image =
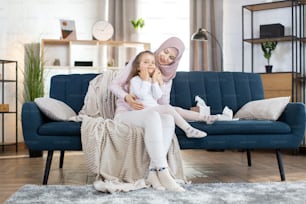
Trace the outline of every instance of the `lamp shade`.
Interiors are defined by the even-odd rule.
[[[216,43],[220,50],[221,54],[220,53],[221,61],[221,71],[223,71],[223,53],[222,48],[219,42],[215,36],[210,32],[205,29],[201,28],[199,28],[197,32],[196,32],[191,36],[191,40],[196,41],[207,41],[208,39],[208,35],[210,35],[211,36],[213,40],[215,40]]]
[[[197,32],[196,32],[191,36],[191,40],[203,41],[207,41],[208,39],[207,35],[207,31],[205,29],[201,28],[199,28]]]

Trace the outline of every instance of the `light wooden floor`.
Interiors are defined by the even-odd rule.
[[[184,161],[184,168],[187,179],[195,183],[228,182],[279,182],[280,178],[275,153],[271,151],[258,151],[252,152],[252,167],[248,167],[247,162],[246,153],[237,151],[214,152],[210,152],[203,150],[182,150],[182,154]],[[45,164],[46,154],[42,157],[38,158],[28,158],[26,149],[22,144],[19,148],[18,154],[11,149],[0,150],[0,203],[2,203],[14,193],[17,189],[25,184],[41,184],[42,182]],[[57,184],[63,185],[66,184],[78,185],[91,184],[94,179],[93,175],[88,174],[82,152],[66,152],[63,169],[58,169],[59,153],[55,154],[53,160],[48,185]],[[306,181],[306,155],[293,154],[292,152],[283,152],[283,161],[286,174],[286,181]]]

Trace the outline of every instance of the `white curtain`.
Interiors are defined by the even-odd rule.
[[[134,30],[130,22],[131,20],[136,18],[137,14],[137,0],[99,0],[99,17],[101,20],[105,20],[109,22],[113,25],[114,29],[114,34],[111,40],[118,41],[131,41],[132,35]],[[116,58],[116,57],[120,51],[117,47],[108,48],[108,57],[113,59],[108,59],[109,61]],[[124,52],[126,54],[125,59],[129,59],[135,55],[135,50],[130,48],[126,48]]]
[[[190,0],[190,31],[191,35],[195,32],[200,28],[204,28],[212,34],[208,34],[208,42],[190,41],[190,70],[216,71],[222,71],[223,61],[222,41],[223,23],[223,0]],[[217,43],[216,38],[220,44]]]
[[[130,20],[135,19],[137,15],[137,0],[99,0],[99,18],[103,20],[103,19],[106,20],[112,24],[114,28],[114,35],[112,39],[113,40],[129,41],[131,38],[131,34],[133,33],[133,29],[131,25]]]
[[[195,32],[200,28],[204,28],[210,32],[213,36],[208,35],[208,41],[204,42],[190,41],[190,70],[205,70],[222,71],[221,65],[223,60],[222,51],[223,14],[223,0],[190,0],[190,32],[191,34]],[[114,27],[115,32],[112,40],[129,41],[137,41],[137,35],[135,39],[135,31],[131,25],[130,20],[138,18],[137,5],[139,0],[99,0],[99,14],[100,19],[104,19],[110,22]],[[135,55],[135,50],[130,49],[125,53],[127,53],[126,59],[128,59]],[[114,47],[111,52],[114,53],[113,55],[114,59],[118,51]],[[214,38],[218,39],[219,44],[221,45],[221,49]]]

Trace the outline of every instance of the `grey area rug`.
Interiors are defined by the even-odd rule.
[[[269,203],[282,204],[301,204],[306,203],[306,182],[273,182],[271,183],[217,183],[195,184],[190,184],[184,185],[186,192],[181,193],[166,191],[158,191],[151,188],[138,190],[129,192],[121,192],[110,194],[98,192],[94,189],[92,185],[77,186],[53,185],[44,186],[34,185],[26,185],[22,187],[5,202],[5,204],[30,204],[46,203],[55,204],[59,203],[72,204],[87,204],[95,203],[104,204],[108,203],[115,204],[134,204],[138,203],[145,204],[165,204],[169,203],[182,204],[213,204],[232,203],[239,204],[248,203],[265,204]]]

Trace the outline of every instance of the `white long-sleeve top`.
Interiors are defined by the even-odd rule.
[[[130,93],[136,95],[137,99],[136,100],[144,105],[145,109],[146,107],[150,107],[157,106],[158,104],[158,99],[162,97],[163,93],[160,86],[159,86],[158,82],[154,83],[153,84],[151,80],[149,81],[143,80],[138,76],[134,76],[130,81]]]
[[[132,63],[134,59],[134,57],[127,66],[121,70],[119,74],[113,80],[110,84],[109,87],[113,94],[118,97],[116,103],[116,114],[120,112],[133,110],[129,105],[124,99],[125,97],[128,93],[128,82],[127,82],[129,74],[132,68]],[[163,96],[158,100],[158,104],[162,104],[161,105],[170,103],[170,95],[172,84],[172,80],[168,80],[170,81],[164,81],[164,83],[161,87],[163,94]]]

